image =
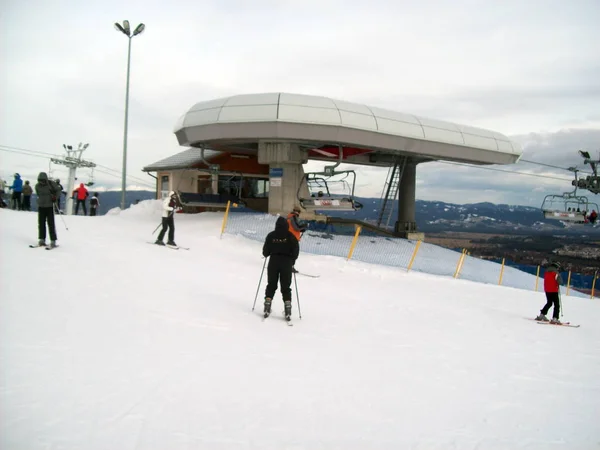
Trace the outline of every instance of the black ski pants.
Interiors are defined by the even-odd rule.
[[[273,298],[277,289],[278,283],[280,284],[283,301],[291,301],[292,268],[295,262],[290,257],[277,255],[272,255],[269,260],[267,271],[268,273],[268,282],[265,293],[265,298]]]
[[[22,210],[21,195],[23,194],[20,192],[13,192],[11,197],[12,207],[13,210]]]
[[[559,319],[560,305],[560,300],[558,292],[545,292],[547,300],[545,306],[541,309],[541,314],[546,315],[550,309],[550,307],[554,306],[553,311],[553,319]]]
[[[175,229],[174,224],[174,219],[172,213],[167,217],[162,217],[162,229],[157,239],[161,241],[163,240],[167,230],[167,228],[169,232],[168,237],[168,242],[174,242]]]
[[[51,241],[57,240],[55,224],[53,207],[38,207],[38,239],[42,240],[46,240],[46,222],[48,223],[48,227]]]
[[[90,209],[90,216],[96,216],[97,207],[91,206]]]
[[[22,210],[25,211],[31,211],[31,195],[23,195],[22,204]]]
[[[81,204],[83,208],[84,215],[88,216],[87,215],[87,211],[85,199],[82,200],[78,199],[77,199],[75,211],[75,215],[79,214],[78,213],[80,203]]]

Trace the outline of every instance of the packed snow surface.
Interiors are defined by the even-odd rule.
[[[37,214],[1,210],[0,359],[0,448],[41,450],[286,449],[587,449],[600,447],[600,308],[597,300],[563,296],[564,320],[582,325],[580,329],[538,324],[532,320],[544,303],[544,294],[346,260],[338,257],[301,253],[296,268],[320,278],[297,277],[302,319],[294,295],[292,328],[281,319],[283,305],[278,291],[272,317],[261,322],[264,276],[255,310],[251,311],[263,264],[260,242],[226,234],[220,239],[221,213],[176,216],[176,242],[191,249],[174,250],[147,244],[160,220],[159,202],[148,201],[124,211],[97,217],[70,216],[56,219],[60,247],[52,251],[27,248],[37,240]]]

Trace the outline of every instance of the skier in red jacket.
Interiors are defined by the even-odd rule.
[[[551,323],[562,324],[559,320],[560,304],[560,286],[563,282],[559,271],[561,266],[557,263],[551,263],[544,273],[544,289],[547,301],[537,317],[536,320],[544,321],[548,321],[546,315],[552,305],[554,305],[552,318],[550,321]]]
[[[76,198],[76,202],[75,215],[79,214],[78,213],[80,203],[83,208],[84,215],[88,216],[87,215],[86,200],[89,195],[88,191],[82,182],[79,187],[73,191],[72,198]]]

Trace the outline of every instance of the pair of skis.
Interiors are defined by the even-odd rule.
[[[286,323],[289,326],[293,326],[293,324],[291,321],[291,317],[288,319],[284,317],[283,318],[283,319]],[[262,321],[264,322],[270,315],[270,313],[263,313],[263,316]]]
[[[149,244],[156,245],[162,247],[166,247],[173,250],[177,250],[181,249],[186,250],[190,250],[190,248],[178,246],[172,246],[167,244],[163,245],[159,245],[154,242],[146,242]]]
[[[548,325],[561,326],[577,328],[581,326],[578,324],[572,324],[569,322],[554,323],[550,321],[543,321],[535,319],[528,318],[529,320],[533,320],[537,322],[539,324],[544,324]]]
[[[54,247],[47,245],[41,245],[37,244],[39,245],[29,245],[29,248],[44,248],[47,250],[52,250],[58,247],[58,245],[55,245]]]

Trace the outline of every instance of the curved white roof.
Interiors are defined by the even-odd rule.
[[[413,115],[324,97],[284,93],[264,93],[233,96],[194,104],[178,121],[174,130],[181,145],[191,145],[208,144],[220,141],[236,141],[265,139],[284,139],[314,142],[340,143],[379,150],[419,155],[437,159],[493,164],[515,163],[521,155],[521,147],[502,134],[488,130],[420,117]]]

